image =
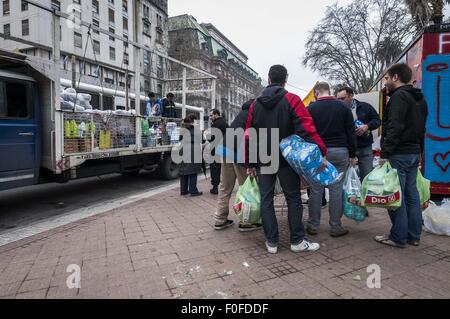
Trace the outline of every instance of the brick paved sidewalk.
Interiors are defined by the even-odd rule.
[[[220,232],[213,231],[213,215],[215,208],[215,198],[211,195],[195,198],[179,198],[177,188],[148,199],[4,246],[0,248],[0,297],[7,298],[269,298],[450,298],[450,238],[425,234],[421,248],[409,247],[403,250],[381,246],[372,240],[375,235],[385,234],[389,228],[388,215],[381,210],[372,210],[370,219],[361,225],[345,219],[351,234],[345,238],[333,239],[327,233],[327,211],[323,215],[324,226],[316,239],[322,244],[322,249],[317,253],[295,254],[289,251],[287,220],[286,214],[279,213],[281,244],[279,255],[266,254],[263,232],[240,234],[236,227]],[[382,289],[369,289],[366,284],[367,266],[377,264],[381,267]],[[69,264],[78,264],[81,268],[81,289],[68,289],[66,282],[69,275],[66,271]],[[207,190],[209,186],[203,182],[200,189]]]

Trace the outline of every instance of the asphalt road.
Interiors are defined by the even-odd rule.
[[[103,202],[107,203],[116,199],[157,189],[161,187],[179,183],[178,180],[168,181],[158,179],[154,173],[144,172],[136,176],[124,176],[117,174],[85,179],[75,180],[65,184],[46,184],[16,189],[0,192],[0,233],[20,227],[27,226],[59,215],[66,214],[81,208],[86,208]]]

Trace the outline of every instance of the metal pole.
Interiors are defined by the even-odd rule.
[[[182,88],[182,117],[183,119],[186,118],[186,100],[187,82],[187,71],[185,67],[183,67],[183,71]]]
[[[141,91],[140,93],[141,73],[141,52],[140,47],[133,47],[134,51],[134,55],[135,77],[135,101],[136,115],[138,115],[136,118],[136,150],[138,151],[142,149],[142,133],[141,118],[138,116],[141,115],[140,99]],[[141,12],[141,0],[134,0],[134,7],[133,11],[134,15],[134,21],[135,25],[134,30],[134,39],[136,43],[141,43],[140,39],[141,37],[141,25],[142,21]]]
[[[76,79],[76,58],[73,54],[71,57],[72,79],[72,88],[76,89],[77,80]],[[80,71],[81,73],[81,70]]]
[[[217,83],[216,79],[213,79],[211,85],[211,109],[215,109],[216,107],[216,83]]]

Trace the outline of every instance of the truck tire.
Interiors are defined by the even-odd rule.
[[[162,179],[169,180],[173,180],[179,177],[179,168],[177,164],[173,163],[173,162],[170,156],[165,156],[159,165],[159,174]]]

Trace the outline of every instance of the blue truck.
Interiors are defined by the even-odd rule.
[[[177,119],[145,118],[132,112],[99,111],[79,112],[62,108],[61,94],[64,84],[56,65],[50,61],[0,49],[0,191],[20,187],[52,182],[62,183],[75,179],[113,173],[136,174],[143,170],[159,170],[161,177],[168,179],[178,178],[178,167],[172,161],[170,155],[173,145],[160,136],[146,136],[143,131],[143,122],[155,129],[162,129],[163,136],[167,121],[172,126]],[[189,111],[204,116],[204,110],[200,108],[190,107]],[[83,87],[84,92],[88,92],[89,87]]]

